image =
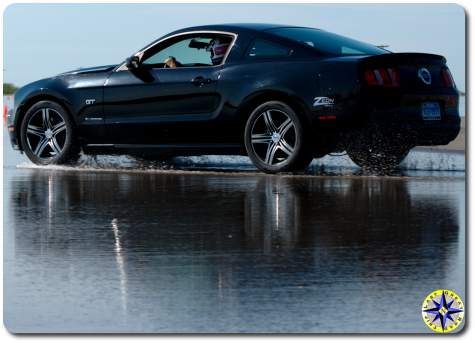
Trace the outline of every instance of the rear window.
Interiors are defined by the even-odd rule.
[[[256,39],[252,44],[247,54],[248,57],[281,57],[289,55],[291,49],[281,45],[261,39]]]
[[[270,30],[274,34],[305,44],[319,51],[329,55],[339,56],[362,55],[376,55],[388,53],[388,51],[369,44],[331,33],[316,29],[306,28],[278,28]]]

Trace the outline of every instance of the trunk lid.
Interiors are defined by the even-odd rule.
[[[419,53],[388,53],[390,54],[375,55],[367,57],[360,60],[360,65],[362,66],[363,80],[365,71],[370,70],[379,70],[391,68],[396,69],[398,74],[400,88],[408,90],[427,90],[446,87],[441,70],[446,67],[446,60],[443,56],[431,54]]]

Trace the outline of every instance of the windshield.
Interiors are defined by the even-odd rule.
[[[317,29],[305,28],[278,28],[269,30],[274,34],[296,41],[303,43],[317,50],[326,54],[338,56],[361,55],[376,55],[388,53],[388,51],[369,44],[365,43],[342,36]]]

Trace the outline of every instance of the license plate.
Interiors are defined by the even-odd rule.
[[[440,120],[441,118],[441,113],[439,103],[435,102],[426,102],[421,104],[422,114],[423,121],[424,120]]]

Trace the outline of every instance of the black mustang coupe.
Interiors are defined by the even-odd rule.
[[[414,53],[393,53],[377,47],[318,29],[264,24],[229,24],[188,28],[171,33],[148,45],[120,64],[76,70],[28,84],[15,93],[14,108],[8,115],[8,129],[13,146],[22,151],[37,165],[72,163],[82,151],[87,154],[130,154],[154,159],[164,156],[212,154],[247,154],[258,168],[269,173],[297,171],[306,168],[313,158],[344,150],[356,164],[364,168],[395,168],[415,145],[447,145],[459,133],[458,92],[444,57],[432,54]]]

